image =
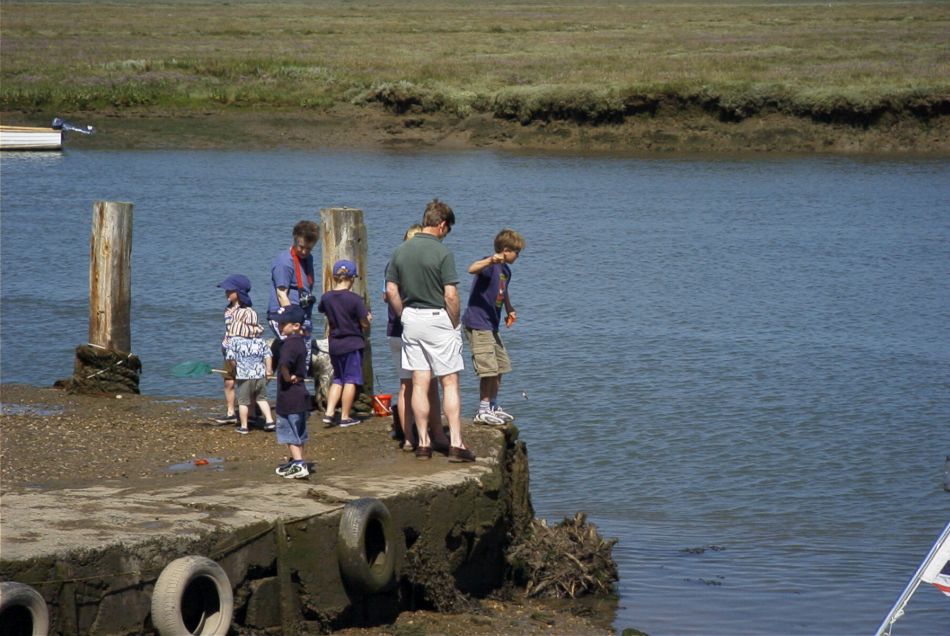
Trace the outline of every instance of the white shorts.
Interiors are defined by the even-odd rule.
[[[435,377],[440,377],[461,371],[464,367],[462,355],[462,343],[461,326],[453,328],[447,312],[443,309],[431,309],[405,308],[401,318],[403,326],[402,345],[402,368],[410,370],[431,371]]]
[[[401,380],[407,380],[412,378],[412,371],[402,367],[402,338],[389,336],[388,340],[393,363],[397,371],[398,377]]]

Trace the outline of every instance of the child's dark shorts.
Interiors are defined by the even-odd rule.
[[[362,368],[362,350],[357,350],[348,353],[336,355],[330,354],[331,363],[333,368],[333,376],[332,383],[340,385],[345,384],[363,385]]]

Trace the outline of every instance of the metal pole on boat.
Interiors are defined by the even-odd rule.
[[[922,575],[936,555],[940,548],[950,535],[950,521],[931,548],[928,554],[900,596],[883,621],[874,636],[888,636],[893,625],[904,613],[904,608],[907,604],[922,582]]]

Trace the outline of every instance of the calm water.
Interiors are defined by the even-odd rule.
[[[430,198],[437,195],[453,205],[460,221],[447,240],[461,267],[489,252],[495,231],[512,225],[528,239],[510,288],[520,321],[505,336],[517,370],[506,379],[501,401],[517,414],[530,451],[533,499],[539,515],[554,521],[583,509],[605,534],[621,539],[614,552],[621,568],[619,627],[635,626],[651,634],[869,634],[876,628],[950,516],[950,493],[942,489],[943,460],[950,448],[950,174],[945,161],[885,162],[842,159],[662,160],[464,154],[148,152],[68,152],[64,154],[2,156],[2,381],[46,385],[71,373],[72,349],[86,338],[88,245],[93,200],[133,201],[133,351],[144,360],[143,392],[156,395],[217,396],[221,387],[215,379],[175,380],[167,370],[185,360],[217,361],[223,294],[214,285],[236,270],[250,276],[257,308],[265,307],[269,259],[288,244],[291,224],[331,205],[363,208],[369,236],[370,285],[378,290],[387,256]],[[918,591],[894,634],[950,634],[950,600],[928,587]],[[465,372],[465,415],[474,410],[476,380]],[[376,366],[382,388],[395,389],[387,359]],[[376,352],[384,351],[384,329],[373,333]]]

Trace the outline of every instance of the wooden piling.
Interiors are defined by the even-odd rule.
[[[138,393],[141,364],[138,358],[131,353],[130,307],[131,303],[131,268],[132,204],[97,200],[94,204],[90,244],[89,296],[89,322],[87,343],[76,348],[73,377],[57,384],[72,392],[100,394]]]
[[[130,317],[131,279],[132,203],[98,201],[94,203],[90,247],[88,344],[124,352],[131,352]]]
[[[370,291],[367,287],[368,274],[366,266],[367,260],[367,250],[366,229],[363,219],[363,211],[359,209],[341,207],[320,209],[321,223],[322,255],[322,282],[324,291],[332,289],[332,266],[337,260],[344,259],[353,261],[357,265],[358,276],[351,290],[360,295],[371,312]],[[363,355],[363,391],[368,397],[374,394],[374,379],[370,338],[370,333],[366,331]]]

